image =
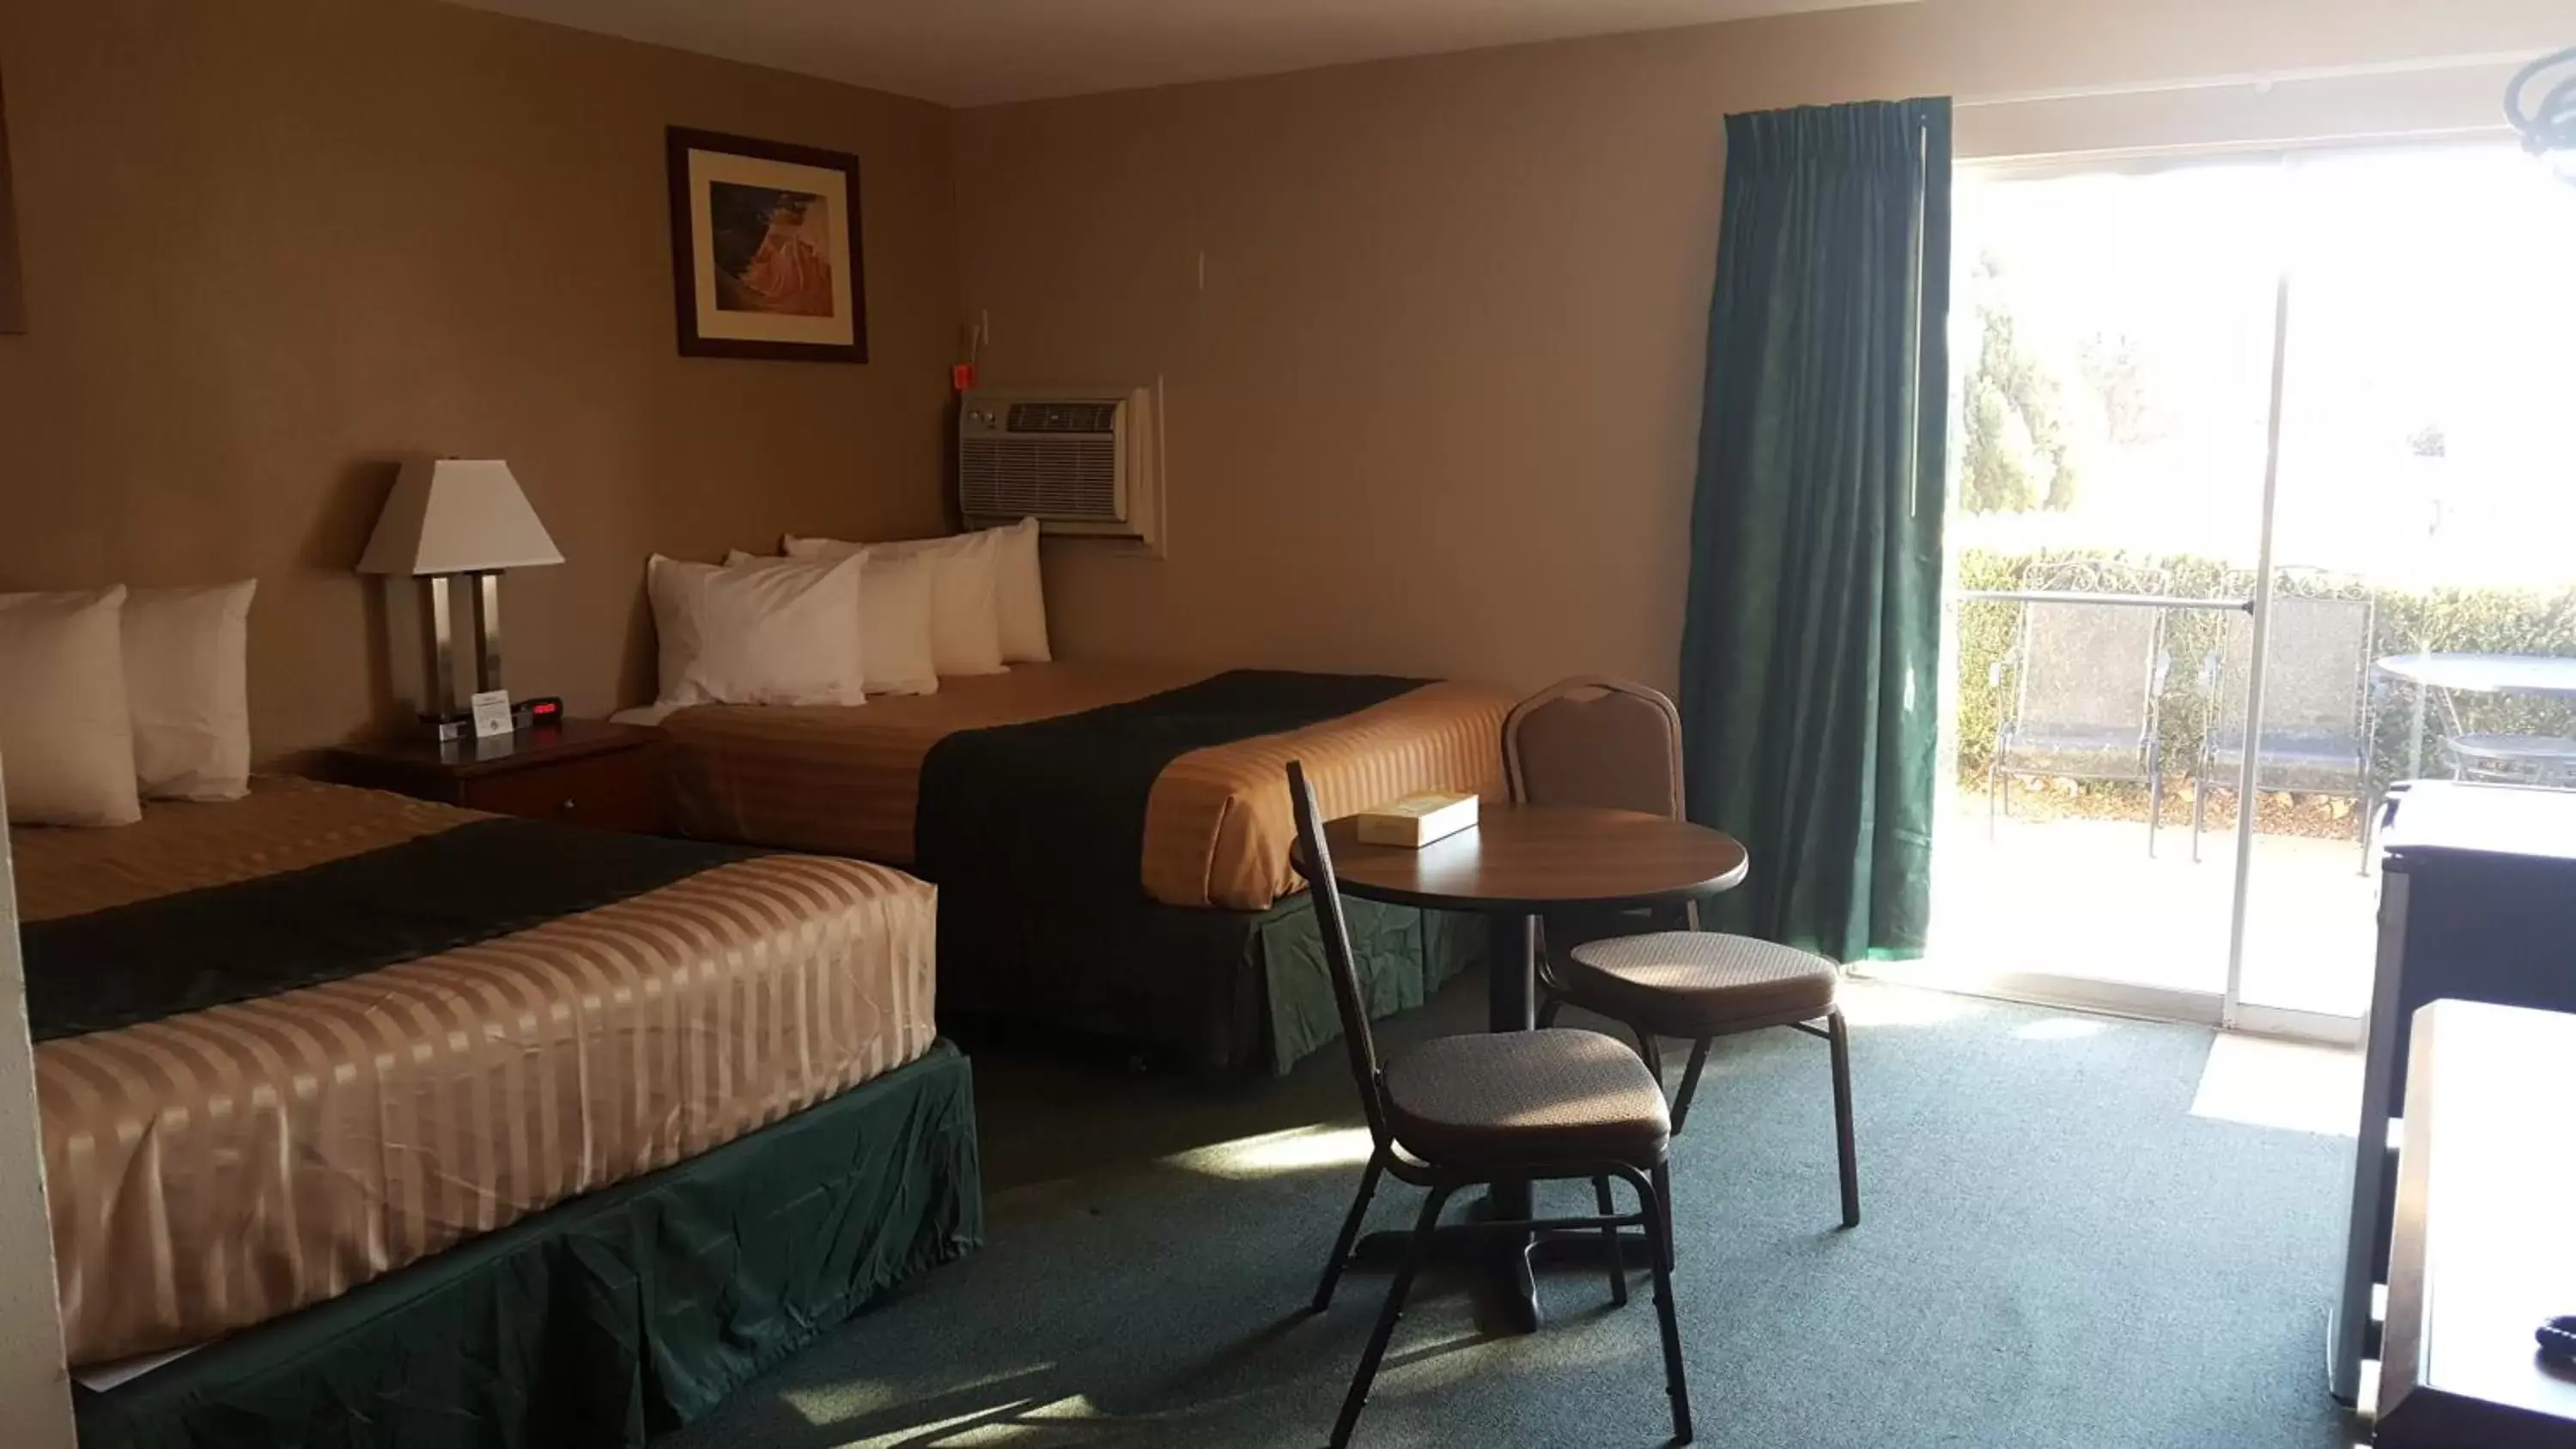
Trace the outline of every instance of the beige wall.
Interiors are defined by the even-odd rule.
[[[411,451],[508,458],[570,562],[506,582],[511,684],[600,711],[651,689],[640,565],[650,549],[700,555],[770,543],[780,533],[935,529],[956,294],[949,113],[930,105],[418,0],[47,0],[0,5],[0,39],[29,310],[28,336],[0,336],[0,589],[261,578],[251,643],[256,747],[262,756],[343,737],[390,712],[384,648],[354,565],[399,453]],[[846,150],[861,157],[871,362],[864,367],[678,358],[674,342],[662,128],[672,122]]]
[[[1718,217],[1725,112],[1922,93],[1978,98],[2498,51],[2535,52],[2576,38],[2565,0],[2430,4],[2414,0],[2182,0],[2126,5],[2058,0],[1926,0],[1920,4],[1446,56],[961,113],[957,154],[964,304],[990,313],[989,381],[1112,383],[1162,376],[1168,405],[1171,557],[1156,563],[1054,545],[1049,593],[1057,635],[1072,652],[1457,673],[1532,684],[1565,672],[1607,670],[1669,683],[1675,675],[1706,317]],[[1979,155],[2491,123],[2504,71],[2491,66],[2402,77],[1972,107],[1960,114],[1961,153]]]

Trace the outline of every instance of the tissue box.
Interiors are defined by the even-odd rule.
[[[1478,797],[1471,793],[1425,793],[1378,806],[1356,816],[1356,833],[1363,843],[1417,848],[1475,826],[1478,820]]]

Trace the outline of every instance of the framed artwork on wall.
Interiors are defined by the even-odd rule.
[[[667,141],[678,343],[682,355],[864,363],[867,359],[858,160],[844,153],[670,126]]]
[[[21,269],[14,209],[14,186],[10,164],[6,114],[5,88],[0,88],[0,334],[23,333],[26,329]]]

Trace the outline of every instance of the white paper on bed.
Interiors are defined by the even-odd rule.
[[[671,707],[703,703],[856,705],[864,702],[864,668],[859,630],[852,627],[860,602],[861,557],[835,561],[757,561],[734,569],[653,556],[648,563],[648,586],[658,633],[660,675],[657,705]]]

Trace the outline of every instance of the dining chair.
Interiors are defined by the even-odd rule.
[[[1839,968],[1821,956],[1757,938],[1701,931],[1696,902],[1682,908],[1682,930],[1656,930],[1651,919],[1605,922],[1552,919],[1542,925],[1540,1025],[1550,1025],[1568,1002],[1623,1024],[1635,1034],[1638,1052],[1659,1084],[1663,1078],[1661,1038],[1669,1036],[1694,1043],[1670,1112],[1676,1133],[1684,1126],[1715,1038],[1784,1025],[1828,1042],[1844,1227],[1857,1226],[1860,1215],[1847,1024],[1838,1002]],[[1641,683],[1584,675],[1562,681],[1517,704],[1506,717],[1502,736],[1507,780],[1516,802],[1622,808],[1680,818],[1684,814],[1680,716],[1671,699]]]
[[[1354,1200],[1341,1226],[1311,1308],[1327,1310],[1382,1175],[1427,1191],[1332,1434],[1333,1449],[1347,1446],[1444,1205],[1459,1189],[1506,1180],[1592,1182],[1597,1215],[1577,1218],[1480,1221],[1479,1227],[1509,1230],[1599,1230],[1607,1245],[1612,1303],[1627,1302],[1626,1274],[1615,1245],[1621,1228],[1639,1228],[1648,1244],[1675,1443],[1694,1438],[1673,1293],[1668,1158],[1670,1123],[1661,1088],[1634,1054],[1612,1038],[1586,1030],[1554,1029],[1442,1037],[1379,1061],[1355,967],[1337,882],[1314,796],[1299,761],[1286,765],[1293,809],[1351,1069],[1373,1146]],[[1625,1180],[1638,1199],[1635,1213],[1616,1212],[1611,1180]]]

